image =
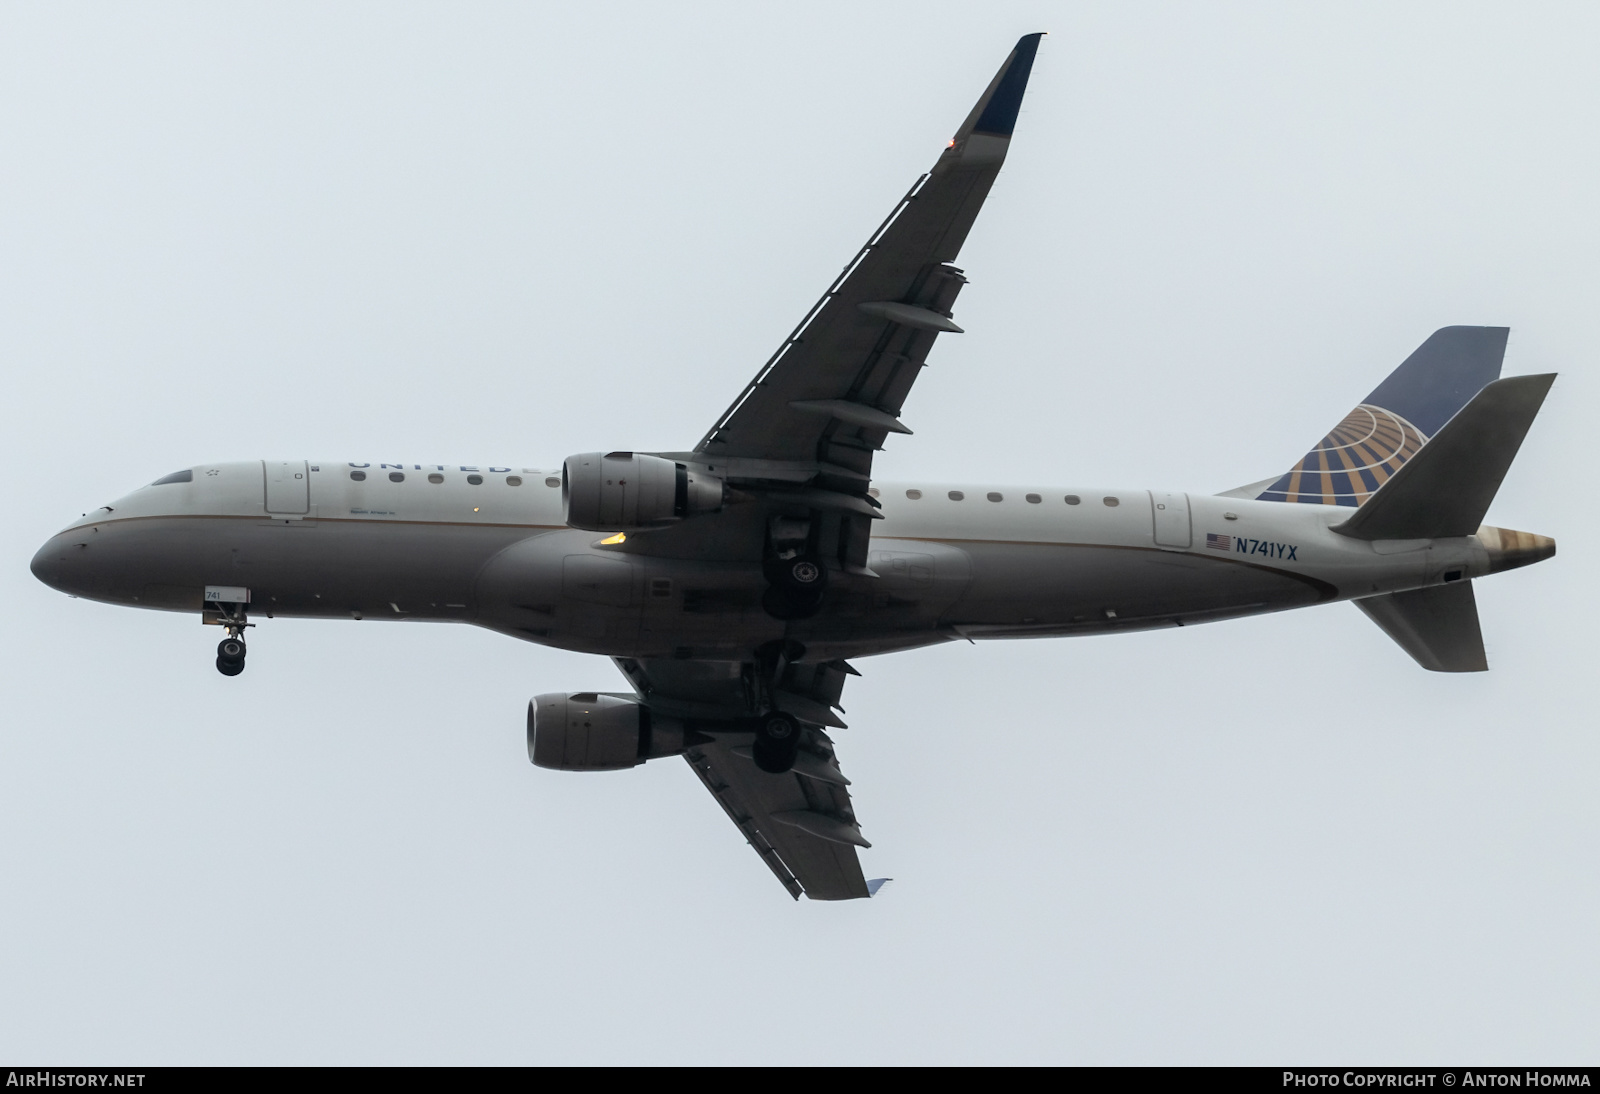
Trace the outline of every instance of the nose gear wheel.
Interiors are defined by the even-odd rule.
[[[244,629],[254,625],[247,622],[244,605],[238,604],[215,604],[228,636],[219,642],[215,664],[218,671],[225,676],[232,677],[239,675],[244,670],[247,648],[243,636]]]

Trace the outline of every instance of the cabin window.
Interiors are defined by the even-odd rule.
[[[921,490],[913,488],[905,490],[905,495],[908,499],[915,500],[920,500],[923,496]]]
[[[1103,500],[1104,505],[1108,507],[1117,507],[1120,503],[1119,498],[1112,496],[1105,496]]]
[[[151,485],[161,485],[177,483],[187,483],[193,481],[193,473],[192,469],[184,469],[167,475],[154,481]]]
[[[350,478],[354,481],[360,482],[366,480],[367,476],[365,471],[358,470],[350,471]]]
[[[402,472],[395,471],[391,471],[388,476],[389,480],[395,483],[399,483],[404,481],[405,477]]]
[[[518,487],[522,485],[523,481],[521,476],[511,475],[506,477],[506,482],[508,486]]]
[[[964,499],[964,492],[957,490],[948,491],[948,498],[953,501],[960,501]]]
[[[552,476],[545,479],[545,486],[553,488],[561,486],[561,478]]]
[[[476,474],[469,474],[467,477],[467,482],[472,485],[481,485],[484,480],[482,475]]]
[[[442,474],[436,472],[428,474],[428,481],[433,484],[441,484],[444,482],[444,478]]]
[[[988,501],[997,503],[1003,501],[1003,493],[991,491],[986,496]]]
[[[1064,500],[1067,505],[1075,506],[1081,503],[1081,499],[1078,495],[1070,494],[1065,496]]]
[[[1029,493],[1024,496],[1026,501],[1031,504],[1040,504],[1042,501],[1041,495],[1034,493]]]

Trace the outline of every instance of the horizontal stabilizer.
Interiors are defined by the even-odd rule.
[[[1354,601],[1355,605],[1391,637],[1425,669],[1440,672],[1474,672],[1488,670],[1472,586],[1468,581],[1421,589],[1379,595]]]
[[[891,878],[867,879],[867,885],[870,896],[876,896],[879,891],[886,885],[894,879]]]
[[[1331,530],[1360,540],[1419,539],[1467,536],[1477,531],[1555,377],[1554,373],[1503,379],[1488,384],[1347,520]]]

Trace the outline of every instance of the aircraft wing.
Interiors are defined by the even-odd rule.
[[[864,495],[872,457],[890,433],[910,433],[898,420],[902,405],[939,332],[961,332],[950,317],[952,305],[966,278],[952,265],[1006,156],[1041,34],[1029,34],[1020,40],[930,172],[921,177],[794,331],[699,444],[695,455],[754,461],[797,461],[819,465],[817,487]]]
[[[652,713],[684,719],[696,732],[685,759],[764,862],[795,899],[834,900],[868,897],[872,891],[858,862],[857,847],[869,847],[856,821],[849,792],[825,726],[845,728],[834,712],[846,676],[854,671],[842,662],[790,665],[774,695],[777,705],[800,719],[805,737],[795,769],[779,775],[762,772],[748,754],[753,734],[728,730],[739,719],[753,714],[750,666],[738,663],[672,660],[648,661],[620,658],[616,662]]]

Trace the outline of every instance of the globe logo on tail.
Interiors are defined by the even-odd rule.
[[[1357,406],[1297,464],[1257,498],[1261,500],[1358,507],[1424,446],[1428,437],[1402,416],[1381,407],[1365,403]]]

